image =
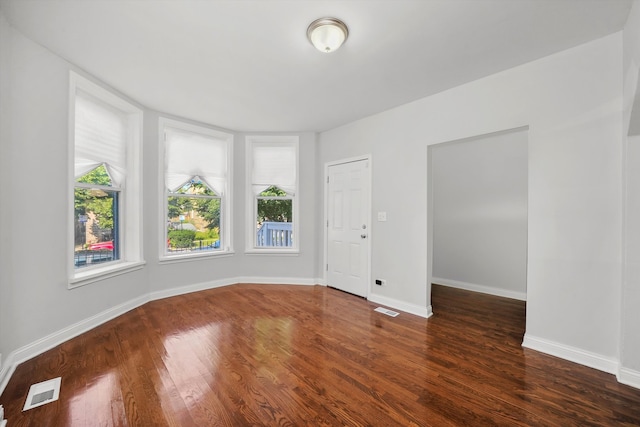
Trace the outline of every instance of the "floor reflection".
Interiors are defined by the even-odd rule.
[[[110,371],[91,380],[89,385],[85,388],[81,388],[68,402],[68,425],[99,425],[103,426],[118,425],[118,419],[124,424],[126,421],[120,384],[115,369]]]
[[[220,326],[216,324],[209,324],[166,337],[163,342],[165,352],[161,358],[166,368],[166,375],[170,375],[170,380],[181,395],[188,406],[195,405],[206,393],[210,392],[215,383],[215,379],[219,358],[218,346],[221,336]],[[161,399],[168,403],[172,397],[165,392]],[[164,378],[163,382],[168,382],[169,378]]]

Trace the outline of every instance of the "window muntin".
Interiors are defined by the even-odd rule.
[[[279,252],[296,252],[299,246],[297,235],[298,220],[297,213],[298,165],[298,137],[247,137],[248,193],[248,206],[253,206],[248,216],[248,230],[247,243],[248,251],[254,250],[264,252],[274,251]]]
[[[185,123],[167,119],[161,119],[161,132],[164,136],[163,165],[164,169],[163,220],[163,234],[161,258],[165,259],[231,252],[230,221],[230,171],[232,135]]]

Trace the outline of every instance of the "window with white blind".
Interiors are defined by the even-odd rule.
[[[299,247],[298,230],[298,202],[297,198],[298,180],[298,136],[251,136],[246,138],[247,144],[247,235],[247,252],[297,252]]]
[[[163,224],[161,258],[166,261],[201,256],[229,253],[231,249],[230,220],[231,159],[233,135],[169,119],[160,119],[160,132],[163,143],[162,165],[164,178],[162,199],[164,213],[161,224]]]
[[[123,271],[141,267],[140,159],[141,141],[142,111],[108,91],[84,78],[72,73],[70,88],[70,152],[73,157],[73,198],[72,233],[73,259],[70,277],[70,287],[79,286]]]

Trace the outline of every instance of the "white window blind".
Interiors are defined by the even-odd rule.
[[[81,90],[77,90],[75,98],[75,161],[74,174],[77,179],[104,163],[114,186],[123,186],[125,178],[126,166],[127,115],[119,110]]]
[[[224,196],[228,172],[227,161],[228,156],[227,149],[227,141],[204,135],[178,129],[165,128],[166,141],[165,146],[165,181],[167,189],[173,193],[189,181],[195,178],[199,178],[209,187],[220,196]]]
[[[254,144],[252,155],[252,186],[254,194],[258,195],[271,186],[275,186],[291,195],[295,195],[296,183],[296,150],[295,146],[288,144],[284,145],[270,144]]]

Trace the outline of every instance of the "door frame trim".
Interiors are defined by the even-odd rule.
[[[367,250],[367,269],[366,273],[367,285],[366,300],[371,294],[371,277],[372,244],[371,244],[373,232],[372,209],[372,169],[373,165],[371,153],[332,161],[324,163],[324,174],[323,178],[324,194],[323,225],[322,223],[323,233],[323,258],[322,269],[323,285],[328,285],[328,206],[328,187],[329,167],[362,161],[368,161],[368,166],[366,176],[366,182],[369,189],[365,206],[367,210],[366,215],[368,219],[368,236],[366,244]]]

